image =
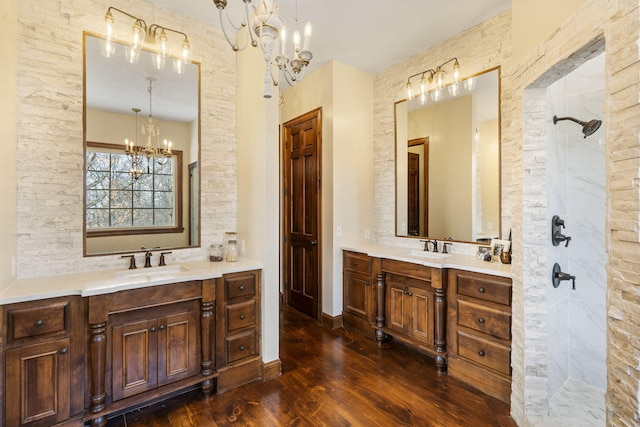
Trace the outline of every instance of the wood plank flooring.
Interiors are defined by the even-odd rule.
[[[267,382],[258,381],[207,399],[202,398],[198,391],[193,391],[151,406],[130,412],[109,420],[108,427],[171,426],[175,427],[208,426],[467,426],[479,427],[484,426],[512,427],[516,425],[509,416],[509,406],[446,375],[438,375],[433,359],[400,344],[393,343],[390,348],[379,349],[372,339],[340,329],[331,330],[318,322],[288,307],[282,307],[280,317],[280,353],[283,369],[283,376]]]

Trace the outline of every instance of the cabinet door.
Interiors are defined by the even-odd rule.
[[[196,312],[186,312],[158,319],[158,384],[159,386],[183,379],[198,374],[197,357],[198,347],[196,343],[197,328],[196,323],[199,320]]]
[[[411,287],[408,290],[408,296],[411,301],[407,304],[411,311],[411,330],[410,335],[416,339],[430,345],[434,345],[434,307],[433,294],[431,291],[419,288]]]
[[[349,313],[365,320],[369,320],[371,310],[370,308],[371,292],[370,277],[365,274],[349,271],[345,271],[343,279],[344,293],[344,310]]]
[[[387,325],[388,327],[399,331],[405,333],[407,332],[407,326],[411,320],[408,317],[408,311],[406,308],[406,297],[405,299],[406,290],[404,286],[391,283],[388,289],[387,302],[387,308],[388,318]]]
[[[145,391],[155,388],[157,384],[157,318],[115,325],[112,330],[113,338],[112,384],[113,401]]]
[[[6,426],[26,425],[33,426],[49,426],[68,419],[70,414],[70,357],[69,352],[70,340],[66,338],[40,344],[22,347],[6,351]]]

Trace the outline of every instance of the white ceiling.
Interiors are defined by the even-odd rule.
[[[314,27],[310,48],[314,56],[308,71],[312,71],[331,60],[336,60],[373,74],[428,48],[511,8],[511,0],[396,0],[392,1],[372,0],[280,0],[280,13],[287,24],[289,34],[295,29],[296,3],[299,20],[298,28],[302,32],[305,22],[310,21]],[[133,67],[119,60],[101,58],[98,47],[92,49],[87,47],[87,107],[130,113],[132,107],[142,108],[141,117],[148,115],[148,100],[146,76],[152,75],[153,69],[147,66]],[[153,93],[153,112],[155,117],[189,121],[197,117],[197,86],[186,87],[183,83],[167,81],[176,78],[176,74],[170,71],[157,77]],[[220,29],[218,12],[212,0],[148,0],[159,6],[206,22]],[[240,22],[242,0],[228,0],[227,12],[236,22]],[[183,85],[176,92],[164,96],[163,87],[179,85]],[[122,75],[123,71],[129,73],[135,68],[138,73],[133,79]],[[198,43],[198,36],[187,32],[192,45]],[[181,107],[183,100],[195,108],[188,109]],[[132,86],[123,89],[122,84],[134,82]],[[183,82],[194,79],[184,79],[184,75],[177,78]],[[178,111],[185,113],[178,117],[174,114]],[[91,51],[97,55],[90,59]]]

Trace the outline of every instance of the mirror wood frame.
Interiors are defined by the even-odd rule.
[[[88,37],[93,37],[99,40],[105,39],[101,35],[90,32],[84,31],[83,36],[83,157],[82,165],[83,187],[83,256],[88,257],[143,252],[149,249],[136,249],[126,248],[100,252],[89,252],[87,248],[86,203],[86,171],[87,139],[87,59]],[[200,202],[201,194],[201,173],[197,173],[195,184],[198,190],[197,205],[197,212],[193,214],[191,210],[193,205],[190,199],[191,190],[183,191],[183,205],[187,210],[186,224],[190,227],[192,226],[192,215],[196,215],[193,220],[198,224],[196,244],[188,245],[170,245],[158,247],[153,247],[153,250],[170,250],[190,248],[196,248],[201,246],[201,206]],[[201,170],[201,63],[189,59],[189,65],[195,65],[195,83],[197,87],[197,132],[194,136],[197,140],[197,147],[196,160],[191,162],[187,159],[183,159],[182,167],[183,173],[187,173],[190,178],[193,168]],[[133,229],[128,233],[123,233],[124,236],[148,235],[163,234],[162,227],[158,227],[160,231],[142,234],[137,230]],[[143,47],[141,51],[141,57],[143,52],[154,53],[151,50]],[[119,45],[126,45],[127,41],[115,40]],[[167,56],[167,62],[175,58],[172,56]],[[132,65],[123,61],[123,67]],[[191,180],[182,180],[185,184]],[[113,58],[117,60],[125,60],[122,58]],[[193,233],[189,227],[188,233]],[[181,225],[185,224],[184,218]],[[188,234],[187,238],[192,239]],[[140,57],[139,61],[144,60]]]
[[[406,147],[410,145],[412,140],[425,138],[429,141],[429,135],[413,136],[409,137],[404,141],[398,141],[398,105],[409,101],[403,99],[394,103],[394,179],[395,183],[394,200],[394,232],[396,237],[424,239],[431,239],[444,240],[447,236],[433,236],[428,233],[425,235],[409,235],[408,230],[403,234],[399,233],[398,216],[398,181],[399,177],[398,164],[399,143]],[[475,78],[495,71],[497,76],[497,179],[497,191],[498,197],[497,216],[498,220],[497,231],[497,238],[502,238],[502,182],[501,157],[501,130],[502,126],[501,113],[501,66],[496,66],[465,77],[462,81],[472,77]],[[452,242],[470,243],[472,244],[485,245],[489,244],[490,240],[476,241],[453,238]],[[428,177],[425,177],[425,182],[428,182]]]

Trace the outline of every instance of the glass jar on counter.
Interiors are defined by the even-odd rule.
[[[238,261],[237,241],[235,240],[229,240],[227,244],[226,253],[226,261],[229,262],[234,262]]]
[[[209,249],[209,260],[212,262],[218,262],[223,260],[224,259],[223,254],[223,245],[221,244],[212,244]]]

